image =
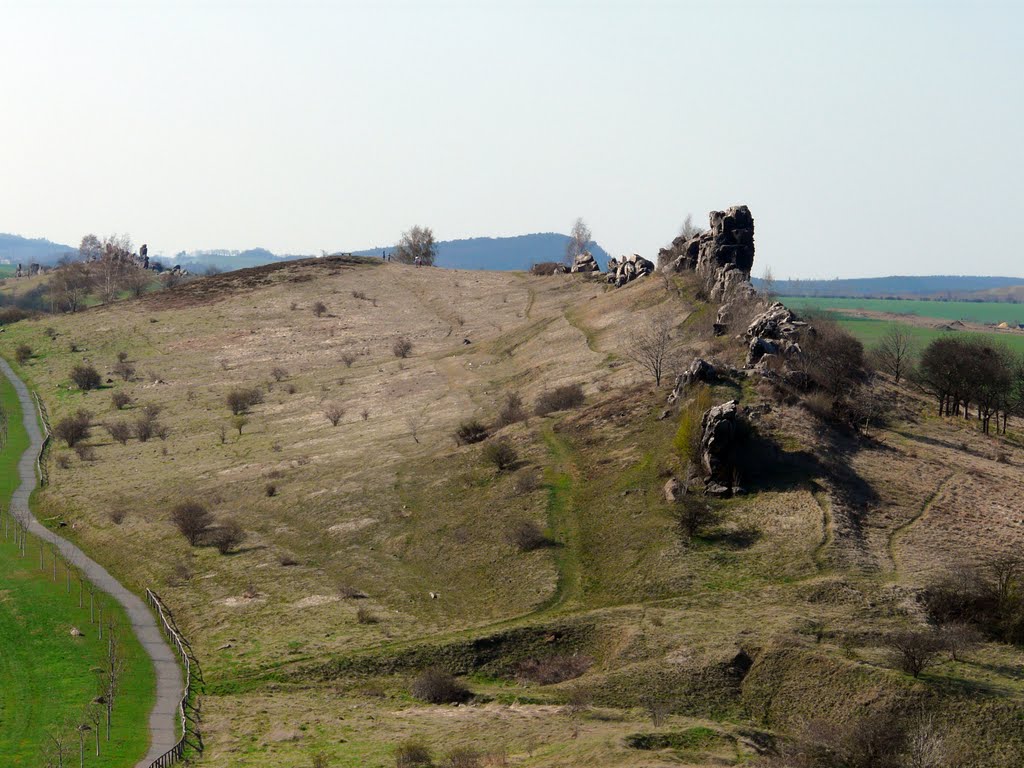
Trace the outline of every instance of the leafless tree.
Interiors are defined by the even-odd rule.
[[[192,546],[196,546],[200,542],[212,525],[213,517],[203,504],[195,501],[187,501],[178,504],[172,509],[171,520],[180,532]]]
[[[912,358],[913,352],[912,336],[904,326],[894,323],[888,329],[880,339],[878,345],[873,351],[873,356],[878,367],[892,376],[897,384],[906,374]]]
[[[93,261],[98,259],[102,256],[103,250],[103,244],[95,234],[88,234],[82,237],[79,248],[79,255],[83,261]]]
[[[344,408],[337,404],[332,403],[327,405],[324,410],[324,415],[331,424],[333,426],[337,427],[345,413]]]
[[[630,346],[627,353],[630,358],[655,378],[656,386],[660,387],[661,381],[674,349],[674,345],[672,333],[673,329],[671,319],[665,314],[656,317],[629,341]]]
[[[51,298],[56,307],[69,312],[75,312],[81,307],[94,285],[93,277],[85,263],[72,261],[66,261],[54,270],[49,285],[49,290]]]
[[[582,218],[577,218],[572,227],[566,247],[565,264],[572,265],[576,257],[586,251],[592,238],[592,234]]]
[[[413,343],[407,338],[403,336],[397,339],[394,343],[392,348],[393,354],[397,357],[404,359],[409,357],[413,348]]]
[[[894,661],[900,669],[916,678],[929,666],[933,664],[943,648],[943,644],[938,633],[933,630],[908,630],[894,633],[888,637],[887,642]]]
[[[392,258],[400,263],[411,264],[418,263],[425,266],[434,265],[437,253],[437,245],[431,228],[418,226],[418,225],[403,233],[398,245],[392,253]]]
[[[687,214],[683,224],[680,230],[680,236],[687,240],[702,234],[705,230],[694,224],[692,214]]]
[[[770,304],[776,300],[778,295],[774,276],[772,270],[768,267],[766,267],[761,278],[762,282],[761,293],[764,301]]]
[[[427,422],[427,418],[421,413],[414,413],[406,417],[406,424],[415,443],[419,443],[418,434]]]

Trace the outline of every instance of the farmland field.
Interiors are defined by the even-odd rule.
[[[921,350],[934,339],[952,333],[962,336],[980,336],[986,339],[1006,346],[1020,354],[1024,354],[1024,334],[997,333],[993,332],[989,333],[968,331],[946,331],[938,329],[927,328],[906,324],[902,324],[914,340],[917,349]],[[837,314],[836,318],[841,326],[845,328],[868,348],[875,346],[881,337],[893,323],[887,320],[851,317]]]
[[[1024,323],[1024,304],[999,303],[995,302],[933,301],[894,299],[837,298],[819,297],[781,297],[781,301],[792,307],[834,311],[861,310],[914,315],[952,321],[956,320],[981,323]]]

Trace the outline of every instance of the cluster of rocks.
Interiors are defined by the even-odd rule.
[[[148,246],[143,243],[138,253],[131,253],[126,250],[108,244],[103,251],[91,254],[85,261],[89,263],[95,263],[112,260],[122,265],[175,276],[189,276],[189,271],[178,264],[171,268],[166,268],[159,262],[150,260],[148,253]],[[25,270],[19,263],[15,273],[15,278],[30,277],[49,272],[53,268],[31,263]]]
[[[668,398],[668,404],[675,404],[693,384],[701,382],[708,383],[714,381],[717,377],[717,372],[712,364],[701,358],[695,358],[687,369],[677,376],[673,389]]]
[[[706,476],[706,491],[713,494],[720,495],[733,491],[736,463],[736,451],[740,427],[739,404],[735,399],[711,408],[702,415],[700,453],[702,468]]]
[[[15,272],[14,278],[31,277],[49,272],[51,269],[50,267],[41,265],[36,263],[30,263],[27,268],[23,268],[23,265],[19,263]]]
[[[620,287],[631,281],[653,273],[655,269],[655,263],[636,254],[628,256],[624,256],[620,259],[610,258],[608,263],[607,282],[616,287]]]
[[[597,273],[601,271],[600,266],[594,257],[590,252],[585,250],[581,253],[576,255],[569,271],[573,273]]]
[[[709,229],[689,238],[677,237],[669,248],[659,250],[658,260],[663,269],[674,272],[693,271],[700,277],[711,300],[718,301],[740,294],[750,297],[756,293],[749,280],[754,258],[754,222],[748,206],[740,205],[731,207],[725,211],[712,211],[709,215]]]
[[[811,332],[807,323],[799,319],[796,314],[779,302],[774,302],[751,322],[745,333],[748,349],[745,366],[751,367],[763,374],[787,368],[803,355],[800,345],[800,339],[806,333]]]

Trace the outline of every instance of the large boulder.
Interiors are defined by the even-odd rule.
[[[751,339],[758,337],[769,339],[784,339],[797,340],[807,327],[807,323],[802,321],[788,308],[780,302],[775,302],[752,320],[746,331],[746,338]]]
[[[700,446],[701,463],[709,484],[715,484],[731,488],[735,463],[735,455],[739,433],[740,419],[737,400],[732,400],[709,409],[703,416],[701,425],[702,431]]]
[[[628,256],[624,256],[619,259],[611,258],[608,263],[607,282],[616,286],[620,287],[633,280],[653,273],[656,264],[636,254]]]
[[[574,262],[569,270],[573,273],[593,273],[600,272],[600,266],[592,254],[588,251],[583,251],[574,258]]]
[[[675,403],[685,392],[689,387],[698,382],[709,382],[716,379],[716,371],[713,365],[701,358],[695,358],[687,369],[677,376],[673,389],[668,398],[670,404]]]
[[[710,291],[721,281],[723,286],[730,283],[735,284],[749,280],[754,258],[754,220],[747,206],[739,205],[724,211],[712,211],[709,215],[709,229],[689,239],[676,238],[670,248],[659,251],[659,263],[663,269],[676,272],[695,271],[703,278]],[[733,268],[741,274],[734,277],[726,277],[722,273],[728,268]]]

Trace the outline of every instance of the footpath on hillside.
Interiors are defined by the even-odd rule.
[[[149,768],[155,760],[173,747],[179,738],[178,706],[183,694],[183,681],[176,657],[165,640],[155,618],[142,599],[125,588],[100,565],[86,555],[75,545],[43,526],[30,511],[29,498],[37,483],[35,463],[44,439],[36,417],[36,407],[28,388],[6,361],[0,358],[0,370],[14,386],[20,403],[25,430],[29,437],[29,445],[18,463],[19,485],[12,496],[10,512],[25,524],[31,534],[57,547],[65,559],[79,569],[96,587],[109,595],[124,608],[135,634],[154,665],[157,683],[155,703],[149,718],[150,746],[146,756],[136,764],[136,768]]]

